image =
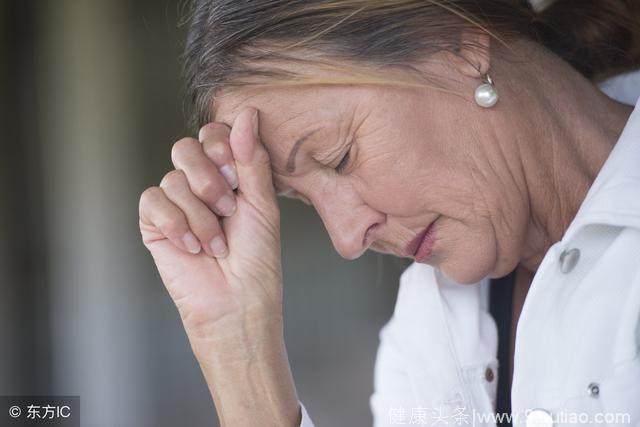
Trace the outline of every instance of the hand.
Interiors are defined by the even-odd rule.
[[[253,425],[257,419],[265,426],[296,426],[300,424],[301,414],[285,348],[282,325],[282,278],[280,252],[280,216],[272,181],[269,156],[259,138],[257,109],[245,109],[237,117],[230,131],[224,124],[211,123],[200,129],[199,140],[186,137],[175,144],[172,151],[172,160],[176,169],[166,174],[159,186],[146,189],[140,199],[140,227],[144,244],[150,251],[163,281],[180,314],[182,321],[215,403],[221,425],[225,427]],[[237,195],[232,191],[237,186]]]
[[[164,284],[178,309],[185,328],[195,352],[205,342],[215,341],[236,334],[240,337],[249,329],[265,327],[281,327],[282,305],[282,280],[280,250],[280,215],[273,186],[269,156],[258,136],[258,111],[249,107],[238,115],[231,130],[222,123],[210,123],[201,129],[199,139],[185,138],[175,143],[172,150],[172,161],[175,169],[166,174],[158,187],[150,187],[142,193],[139,210],[141,234],[145,245],[151,253]],[[232,191],[236,183],[232,171],[237,170],[237,195]]]

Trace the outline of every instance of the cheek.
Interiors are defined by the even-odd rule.
[[[467,224],[447,217],[439,219],[436,239],[438,247],[437,256],[433,263],[439,267],[446,276],[459,283],[464,284],[475,283],[494,272],[498,263],[497,243],[496,236],[490,223],[486,221],[476,224],[471,227]]]
[[[391,216],[404,217],[422,214],[434,207],[431,203],[420,182],[414,174],[408,173],[409,168],[398,167],[400,162],[393,162],[394,167],[381,167],[359,174],[358,181],[363,186],[362,193],[366,203],[375,209]]]
[[[352,177],[362,192],[365,201],[375,208],[389,215],[401,217],[414,216],[437,211],[436,195],[440,192],[437,188],[442,188],[437,179],[438,169],[425,159],[425,154],[410,147],[399,145],[388,147],[384,152],[374,153],[367,153],[367,157],[358,163]]]
[[[489,175],[478,176],[470,173],[468,180],[460,179],[465,185],[451,190],[449,201],[442,204],[444,213],[447,217],[442,235],[442,260],[440,267],[448,272],[448,276],[461,283],[474,283],[487,276],[494,277],[501,277],[509,273],[517,265],[526,230],[527,220],[527,203],[515,186],[503,180],[495,180]]]

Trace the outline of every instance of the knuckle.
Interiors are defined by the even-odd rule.
[[[230,134],[230,128],[225,124],[221,122],[210,122],[202,127],[199,132],[199,139],[202,141],[209,139],[228,139]]]
[[[208,141],[203,143],[203,147],[205,152],[208,157],[214,160],[224,160],[226,156],[230,154],[230,148],[227,143],[217,140],[213,141]]]
[[[152,186],[144,190],[141,194],[138,207],[139,217],[144,217],[144,211],[151,205],[160,198],[162,194],[162,190],[156,186]]]
[[[161,188],[155,186],[151,186],[153,187],[149,187],[143,191],[140,197],[140,206],[145,205],[152,202],[156,200],[160,197],[162,192]]]
[[[216,177],[207,177],[194,185],[194,191],[198,197],[205,200],[212,201],[216,200],[224,194],[225,192],[224,186],[222,185],[221,180]]]
[[[185,233],[187,228],[186,221],[181,215],[172,215],[161,219],[157,225],[160,230],[168,237],[172,236],[179,237]]]
[[[193,138],[186,137],[179,140],[173,144],[171,151],[171,157],[173,162],[179,161],[184,155],[186,153],[193,149],[199,142]]]
[[[181,187],[186,179],[185,173],[181,170],[174,169],[168,172],[163,178],[160,184],[160,187],[172,190]]]

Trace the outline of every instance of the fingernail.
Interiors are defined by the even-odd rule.
[[[224,195],[216,202],[216,207],[221,214],[225,216],[231,216],[234,212],[236,208],[236,204],[233,197],[228,195]]]
[[[232,188],[232,189],[236,189],[238,186],[238,179],[236,170],[234,166],[228,164],[221,167],[220,171],[225,178],[226,180]]]
[[[201,248],[200,244],[198,240],[191,232],[187,232],[183,237],[183,242],[187,248],[189,252],[195,254],[199,253]]]
[[[226,246],[223,240],[220,236],[215,236],[210,243],[210,247],[214,256],[218,257],[222,257],[226,256],[226,252],[227,252]]]

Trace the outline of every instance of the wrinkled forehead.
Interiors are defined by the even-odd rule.
[[[260,106],[272,103],[274,96],[265,90],[260,91],[256,90],[251,91],[245,90],[228,90],[216,95],[210,104],[211,117],[213,122],[221,122],[231,127],[235,119],[242,109],[249,106],[260,109]]]
[[[326,111],[335,111],[339,106],[337,102],[343,92],[336,93],[335,88],[318,86],[301,86],[297,87],[271,87],[257,88],[229,91],[216,96],[211,105],[213,121],[219,121],[231,126],[239,113],[246,107],[253,107],[259,109],[261,118],[271,124],[278,123],[283,124],[299,116],[313,112],[320,115]]]
[[[231,127],[238,114],[246,107],[253,107],[259,110],[259,127],[262,140],[272,158],[280,158],[289,152],[295,141],[308,132],[321,127],[327,130],[340,123],[349,103],[353,101],[349,89],[325,86],[312,87],[308,86],[290,88],[284,87],[247,90],[226,93],[215,99],[212,106],[214,121],[222,122]]]
[[[259,112],[259,129],[261,140],[268,152],[277,170],[277,162],[285,156],[296,128],[306,127],[304,120],[293,121],[296,116],[300,116],[301,109],[305,108],[296,95],[289,91],[261,89],[262,90],[241,90],[225,93],[216,97],[212,103],[212,121],[222,122],[231,128],[238,114],[246,107],[256,108]]]

